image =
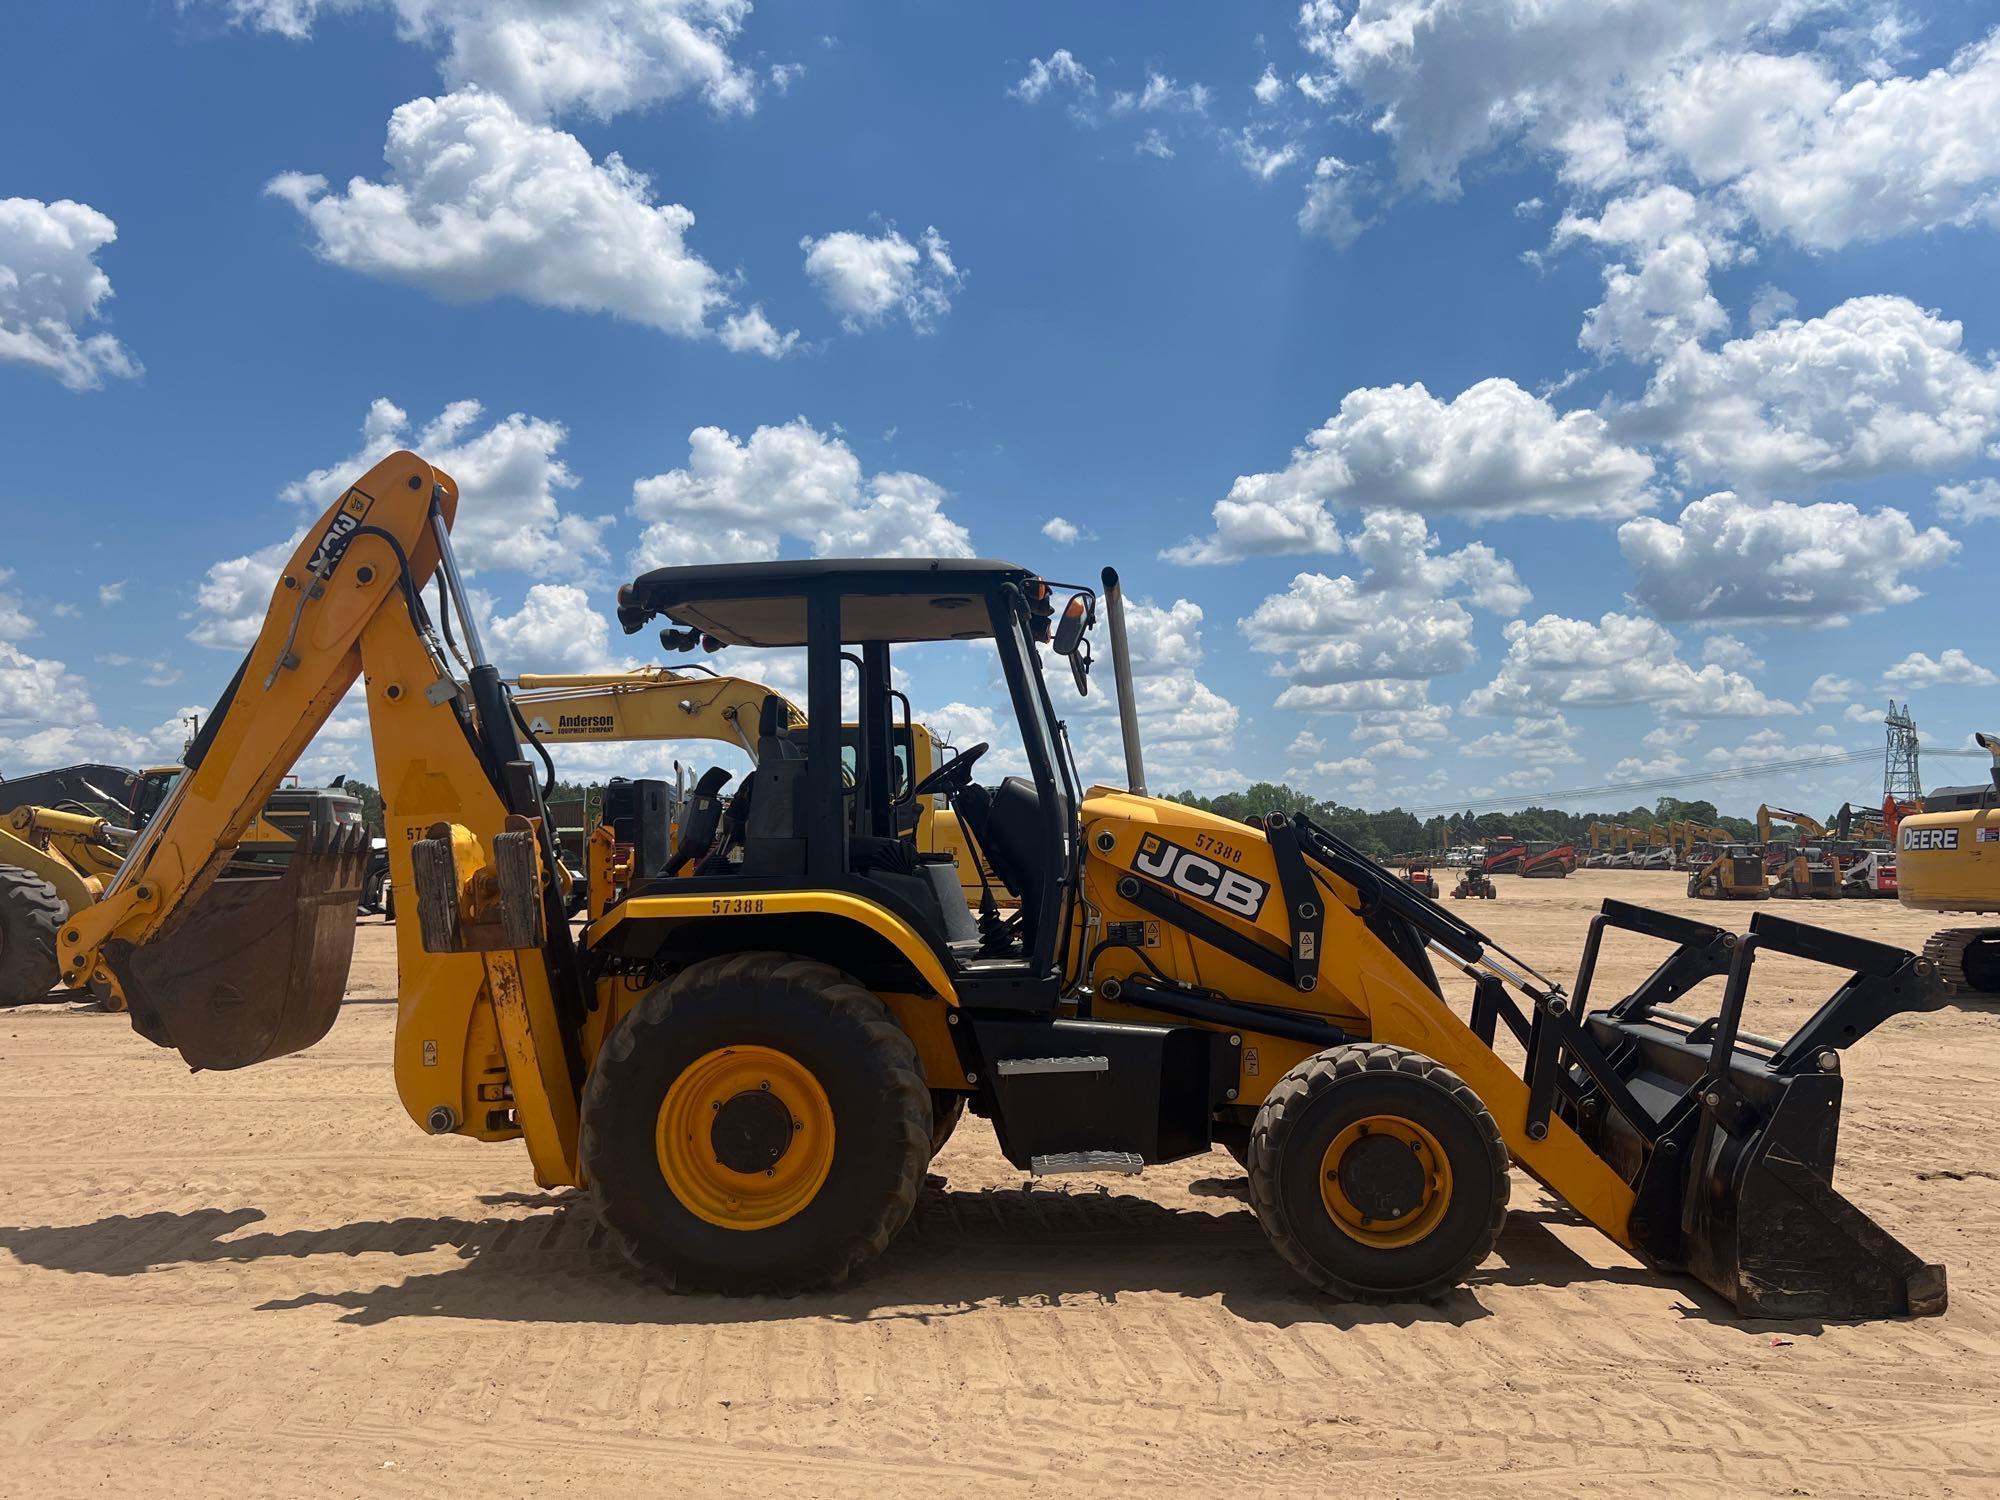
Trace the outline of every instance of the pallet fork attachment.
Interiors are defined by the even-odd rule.
[[[1687,1271],[1723,1296],[1744,1316],[1851,1319],[1943,1313],[1947,1300],[1944,1268],[1919,1258],[1832,1187],[1843,1084],[1838,1054],[1894,1014],[1935,1009],[1943,1002],[1922,958],[1890,946],[1758,912],[1744,935],[1609,900],[1591,926],[1573,1000],[1581,1025],[1530,1050],[1530,1092],[1542,1084],[1564,1118],[1635,1187],[1632,1243],[1654,1265]],[[1787,1040],[1745,1031],[1743,1013],[1757,955],[1768,950],[1851,971],[1832,997]],[[1674,942],[1675,949],[1637,990],[1605,1011],[1585,1012],[1605,930],[1618,929]],[[1665,1005],[1711,976],[1725,979],[1718,1014],[1700,1019]]]

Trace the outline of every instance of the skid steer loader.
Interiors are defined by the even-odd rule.
[[[588,925],[572,935],[544,804],[550,773],[484,649],[450,550],[457,487],[414,453],[393,453],[339,498],[283,568],[263,630],[188,756],[188,768],[99,903],[71,917],[59,947],[73,983],[106,969],[123,984],[135,1028],[199,1068],[244,1067],[312,1045],[336,1020],[365,855],[358,830],[318,826],[280,880],[218,906],[212,877],[276,780],[358,677],[364,684],[402,920],[395,1081],[406,1110],[428,1132],[523,1142],[538,1182],[586,1186],[613,1241],[666,1285],[731,1293],[791,1293],[838,1283],[879,1253],[911,1214],[940,1128],[969,1101],[1023,1172],[1136,1171],[1226,1144],[1245,1155],[1254,1212],[1287,1264],[1332,1296],[1380,1301],[1436,1297],[1458,1284],[1495,1246],[1515,1165],[1652,1266],[1698,1276],[1743,1314],[1861,1318],[1943,1311],[1944,1273],[1896,1242],[1832,1187],[1843,1051],[1889,1016],[1938,1004],[1924,962],[1898,949],[1759,915],[1745,935],[1608,901],[1570,993],[1303,814],[1240,824],[1147,795],[1119,582],[1060,587],[1008,563],[964,559],[777,562],[660,569],[623,588],[617,615],[630,633],[664,620],[663,643],[805,648],[807,727],[762,734],[756,766],[682,837],[673,874],[626,865],[592,882]],[[892,764],[892,657],[927,648],[990,653],[1020,734],[1009,776],[979,778],[986,743],[951,754],[905,794],[946,796],[1017,905],[973,913],[950,869],[903,836]],[[1083,786],[1042,674],[1046,654],[1085,691],[1102,609],[1130,787]],[[1813,958],[1843,972],[1833,998],[1791,1039],[1763,1038],[1744,1024],[1753,964],[1767,950]],[[1666,944],[1664,960],[1633,993],[1592,1010],[1599,950],[1614,933]],[[851,789],[842,777],[841,700],[852,683],[860,732]],[[1711,979],[1724,980],[1715,1017],[1669,1008]],[[1463,1015],[1446,1001],[1439,963],[1470,982]],[[1517,1067],[1495,1050],[1503,1028],[1525,1060]],[[442,575],[437,616],[422,590]]]

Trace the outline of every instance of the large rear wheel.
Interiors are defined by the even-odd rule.
[[[0,866],[0,1004],[23,1004],[43,999],[59,983],[60,971],[57,956],[57,937],[69,914],[67,905],[52,885],[33,872],[12,866]]]
[[[954,1134],[966,1111],[968,1097],[965,1092],[933,1089],[929,1091],[932,1107],[932,1122],[930,1136],[930,1153],[933,1158],[939,1154]]]
[[[679,1290],[782,1295],[839,1284],[882,1251],[913,1210],[931,1155],[933,1109],[914,1045],[877,997],[831,966],[782,954],[754,953],[699,962],[643,997],[607,1038],[583,1093],[581,1155],[600,1216],[626,1257]]]
[[[1509,1190],[1506,1154],[1497,1125],[1473,1091],[1448,1069],[1424,1055],[1384,1044],[1356,1044],[1326,1050],[1299,1064],[1272,1090],[1252,1130],[1248,1165],[1252,1206],[1279,1255],[1312,1284],[1343,1299],[1374,1302],[1434,1299],[1451,1290],[1491,1252],[1504,1222]]]

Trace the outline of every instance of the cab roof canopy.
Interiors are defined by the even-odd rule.
[[[808,644],[808,600],[817,596],[841,599],[843,642],[905,642],[990,638],[994,633],[985,598],[1001,584],[1032,585],[1035,575],[1013,563],[982,559],[819,559],[662,568],[642,575],[620,591],[619,619],[628,633],[637,631],[649,619],[663,616],[681,626],[694,628],[726,645],[785,647]]]

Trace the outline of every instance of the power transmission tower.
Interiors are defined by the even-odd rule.
[[[1921,798],[1918,739],[1914,722],[1910,715],[1907,702],[1899,709],[1892,699],[1885,719],[1886,731],[1884,796],[1899,802],[1915,802]]]

